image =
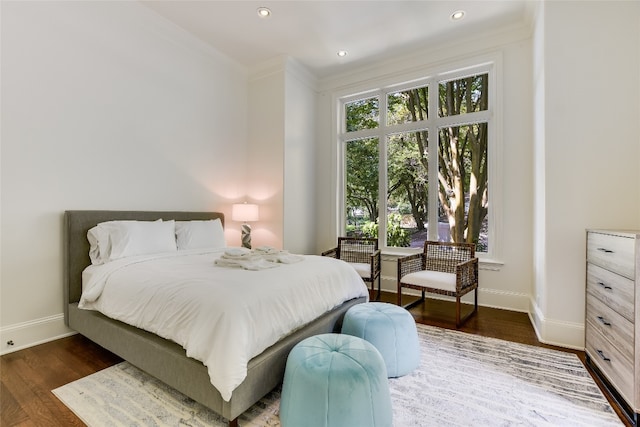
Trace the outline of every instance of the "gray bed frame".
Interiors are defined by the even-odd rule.
[[[111,220],[205,220],[218,218],[224,223],[224,214],[216,212],[174,212],[70,210],[64,213],[64,312],[66,325],[103,347],[229,420],[229,426],[237,426],[237,417],[277,386],[282,381],[287,357],[293,346],[305,338],[318,334],[339,331],[344,313],[353,305],[364,302],[364,297],[348,301],[273,345],[249,361],[247,377],[233,393],[230,401],[224,401],[218,391],[211,384],[206,367],[200,362],[186,356],[185,350],[179,345],[156,335],[109,318],[97,312],[78,309],[82,288],[82,271],[90,264],[87,231],[98,223]]]

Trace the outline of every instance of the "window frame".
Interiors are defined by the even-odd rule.
[[[502,102],[501,57],[498,53],[442,65],[438,67],[417,69],[410,74],[397,74],[356,86],[345,87],[333,95],[335,110],[333,117],[335,121],[337,154],[337,229],[338,235],[346,235],[346,164],[345,150],[347,141],[378,137],[379,157],[379,213],[387,212],[386,192],[387,180],[387,136],[393,134],[426,130],[429,136],[431,149],[437,151],[439,130],[444,127],[467,125],[482,122],[488,122],[488,186],[490,205],[487,217],[489,224],[488,236],[489,248],[488,252],[478,252],[477,256],[485,263],[501,264],[502,252],[502,196],[502,137],[501,108]],[[439,83],[485,73],[488,73],[488,109],[460,115],[440,117],[438,111]],[[391,93],[428,85],[428,120],[411,122],[387,126],[387,97]],[[346,132],[345,105],[351,102],[378,96],[379,119],[377,128]],[[418,252],[417,248],[386,247],[386,239],[381,239],[381,248],[384,253],[402,255]],[[437,173],[438,156],[429,156],[430,182],[438,182],[432,176]],[[438,206],[437,191],[429,191],[429,206]],[[429,224],[437,223],[437,209],[430,209],[428,216]],[[379,236],[386,236],[386,221],[379,220]],[[430,227],[428,237],[437,241],[437,227]]]

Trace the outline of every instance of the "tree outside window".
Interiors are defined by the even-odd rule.
[[[339,139],[344,145],[344,196],[345,227],[347,234],[380,237],[378,232],[383,231],[382,244],[391,247],[421,247],[426,239],[459,242],[474,242],[479,252],[487,252],[489,248],[489,204],[488,161],[489,143],[488,130],[491,125],[488,73],[480,73],[448,80],[428,79],[419,85],[398,90],[379,90],[369,96],[343,102],[342,117],[343,129]],[[436,107],[436,111],[431,111],[430,104]]]

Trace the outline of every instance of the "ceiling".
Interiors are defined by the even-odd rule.
[[[294,58],[320,78],[354,69],[372,63],[457,39],[463,39],[498,28],[524,25],[531,0],[467,1],[444,0],[330,1],[291,0],[287,1],[262,1],[175,0],[171,1],[143,1],[143,4],[189,32],[249,69],[278,57],[287,56]],[[273,11],[269,18],[260,18],[256,10],[263,6]],[[449,17],[456,10],[465,10],[464,18],[455,22]],[[342,58],[337,55],[338,50],[346,50],[349,54]]]

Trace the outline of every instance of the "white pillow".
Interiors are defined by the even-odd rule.
[[[220,219],[202,221],[198,220],[188,221],[177,221],[175,225],[177,244],[178,250],[213,248],[221,248],[226,247],[226,243],[222,224]]]
[[[175,251],[177,250],[175,236],[175,221],[163,221],[139,221],[122,224],[110,235],[111,243],[111,249],[110,260],[133,256]]]
[[[88,231],[87,236],[90,246],[89,256],[92,264],[97,265],[103,264],[108,261],[111,250],[110,249],[109,233],[105,226],[102,223],[95,226]]]
[[[87,237],[90,243],[90,257],[93,264],[100,264],[117,259],[131,256],[176,251],[175,228],[175,221],[158,221],[112,221],[101,223],[89,230]]]

